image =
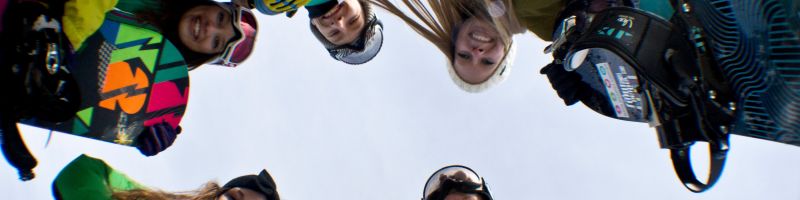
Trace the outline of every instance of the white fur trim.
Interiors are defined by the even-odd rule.
[[[461,79],[455,71],[454,67],[450,61],[450,59],[448,59],[447,67],[449,75],[455,84],[464,91],[472,93],[479,93],[484,91],[494,86],[499,84],[505,80],[510,74],[515,57],[516,51],[516,46],[513,42],[509,49],[509,51],[502,62],[491,77],[485,81],[481,83],[477,84],[472,84],[468,83]]]

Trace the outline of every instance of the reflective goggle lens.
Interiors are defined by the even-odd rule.
[[[218,58],[212,63],[216,64],[233,67],[243,62],[248,57],[252,50],[255,36],[257,30],[257,26],[254,15],[248,9],[228,4],[222,4],[221,6],[228,8],[232,14],[232,24],[236,33],[237,37],[233,38],[228,44],[226,48]]]
[[[476,186],[478,188],[474,188],[475,192],[484,191],[488,193],[488,189],[486,188],[482,178],[481,178],[471,169],[467,167],[458,165],[454,165],[452,166],[444,167],[433,174],[428,180],[426,184],[424,192],[423,200],[429,200],[432,194],[440,191],[446,182],[463,185]]]

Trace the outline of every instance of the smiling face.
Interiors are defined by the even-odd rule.
[[[470,84],[478,84],[484,82],[494,73],[505,54],[505,44],[496,28],[488,21],[472,17],[464,22],[461,26],[456,36],[455,41],[453,64],[455,71],[461,79]]]
[[[351,43],[357,39],[362,31],[365,27],[366,20],[366,16],[364,16],[362,7],[358,0],[344,0],[343,2],[329,10],[325,15],[311,19],[311,22],[328,41],[336,45],[343,45]]]
[[[221,53],[225,48],[227,44],[235,35],[230,12],[222,7],[215,5],[201,5],[190,9],[181,16],[178,25],[178,35],[182,43],[188,48],[193,51],[206,54],[214,54]]]
[[[238,187],[237,187],[232,188],[227,190],[216,199],[218,200],[266,200],[266,196],[260,193],[250,189]]]

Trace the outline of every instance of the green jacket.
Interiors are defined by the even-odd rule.
[[[552,36],[555,23],[559,13],[563,10],[566,2],[561,0],[512,0],[514,10],[520,23],[540,38],[546,41],[552,40]]]
[[[137,183],[122,173],[113,169],[103,161],[83,154],[72,161],[59,173],[53,183],[54,193],[54,195],[61,195],[56,199],[71,200],[106,200],[111,199],[112,192],[116,190],[124,190],[141,189],[145,188],[141,184]]]

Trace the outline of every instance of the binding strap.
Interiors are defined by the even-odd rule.
[[[712,127],[707,125],[704,121],[706,116],[703,112],[697,112],[693,107],[673,107],[663,105],[663,101],[658,105],[653,106],[653,115],[656,119],[661,118],[666,118],[661,125],[655,127],[657,131],[661,148],[670,149],[671,157],[674,169],[679,179],[688,190],[697,193],[702,192],[712,187],[717,181],[721,175],[723,170],[729,147],[729,138],[727,134],[717,137],[713,134],[706,134],[709,132],[713,132]],[[691,146],[698,141],[705,141],[709,144],[710,160],[709,176],[705,182],[698,180],[692,167],[690,155]],[[694,98],[692,104],[695,105]]]
[[[682,53],[691,53],[691,56],[677,56],[672,65],[697,66],[690,70],[691,75],[696,78],[691,97],[694,115],[698,130],[702,130],[702,140],[709,141],[710,161],[709,176],[705,183],[698,180],[692,168],[690,160],[690,146],[670,149],[674,168],[679,178],[686,188],[697,193],[705,191],[713,186],[721,175],[729,146],[729,127],[733,122],[736,109],[724,102],[733,102],[734,95],[727,79],[723,74],[721,69],[714,60],[704,29],[697,19],[692,15],[691,10],[692,5],[686,0],[671,1],[673,8],[677,9],[671,21],[682,31],[682,36],[688,40],[681,44],[688,44],[690,50]]]
[[[573,56],[584,50],[592,48],[600,48],[607,49],[615,53],[628,63],[646,80],[650,82],[660,90],[668,93],[667,97],[674,103],[680,105],[685,105],[687,101],[685,93],[678,90],[680,77],[676,76],[664,58],[671,44],[677,43],[681,38],[674,37],[672,33],[673,29],[671,24],[657,16],[637,9],[625,7],[613,7],[605,10],[595,16],[589,28],[575,43],[570,50],[566,60],[567,67],[582,60]]]
[[[728,141],[724,139],[724,142],[721,141],[713,143],[709,143],[710,159],[710,166],[708,179],[704,183],[697,179],[692,167],[690,159],[690,146],[686,146],[685,148],[670,149],[671,157],[674,169],[679,178],[686,188],[693,192],[697,193],[702,192],[712,187],[718,180],[722,174],[728,150]]]
[[[670,149],[674,168],[680,180],[692,192],[702,192],[713,186],[721,175],[728,149],[727,135],[724,130],[719,130],[720,124],[726,125],[730,113],[720,112],[716,103],[707,99],[706,92],[719,86],[701,79],[705,76],[715,76],[714,70],[707,65],[701,67],[697,61],[696,47],[690,46],[691,42],[684,32],[686,26],[675,26],[671,23],[650,13],[628,7],[613,7],[605,10],[595,16],[588,28],[570,49],[565,61],[565,66],[579,66],[583,61],[581,52],[594,48],[606,49],[616,54],[631,66],[643,82],[643,89],[651,91],[657,98],[651,114],[654,118],[663,120],[663,124],[657,126],[661,147]],[[691,165],[689,152],[692,144],[698,141],[706,141],[710,144],[711,164],[709,179],[704,183],[697,179]],[[689,77],[700,77],[695,79]]]

